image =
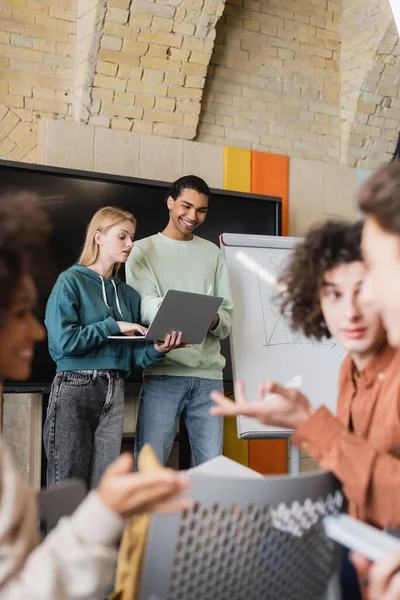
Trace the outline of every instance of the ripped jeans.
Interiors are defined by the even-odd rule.
[[[44,444],[48,462],[47,467],[47,486],[53,485],[69,478],[76,477],[84,480],[89,489],[96,488],[101,477],[109,464],[120,455],[124,417],[124,380],[121,372],[116,370],[84,370],[58,372],[53,381],[43,433]]]

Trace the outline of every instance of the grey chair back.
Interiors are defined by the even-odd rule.
[[[85,484],[80,479],[70,479],[49,488],[41,490],[37,496],[38,501],[39,517],[43,534],[54,528],[60,518],[64,516],[70,516],[76,509],[85,497],[87,493]]]
[[[295,476],[270,476],[258,479],[248,479],[201,474],[194,471],[191,475],[192,485],[191,494],[196,502],[194,508],[179,514],[152,516],[146,550],[142,567],[139,600],[321,600],[327,598],[329,583],[337,568],[338,553],[335,544],[325,536],[322,522],[323,516],[340,513],[343,501],[339,482],[330,474],[323,471]]]

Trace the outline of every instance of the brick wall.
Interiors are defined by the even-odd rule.
[[[339,63],[341,6],[339,2],[320,0],[270,0],[262,2],[255,0],[228,0],[222,22],[218,25],[216,42],[206,86],[198,134],[198,140],[250,148],[318,160],[325,159],[338,162],[339,157],[339,106],[340,94]]]
[[[0,156],[15,160],[23,160],[27,162],[35,162],[35,155],[37,123],[43,117],[51,118],[66,117],[70,112],[70,93],[72,77],[72,64],[75,45],[76,21],[75,0],[53,0],[49,2],[42,2],[38,0],[3,0],[0,5]]]
[[[399,79],[400,73],[400,44],[389,3],[385,0],[343,0],[341,67],[341,159],[343,164],[372,168],[381,162],[390,160],[396,143],[400,119]]]
[[[211,143],[245,147],[297,157],[369,168],[375,168],[390,159],[397,140],[400,112],[399,86],[400,66],[399,62],[400,48],[399,40],[388,0],[315,0],[309,2],[294,0],[228,0],[223,17],[217,28],[217,39],[207,78],[197,139]]]
[[[226,0],[79,0],[0,0],[0,157],[35,162],[37,123],[43,118],[73,120],[95,126],[255,149],[313,160],[372,168],[389,159],[395,143],[400,112],[398,77],[400,47],[388,0]]]
[[[86,60],[86,91],[82,94],[91,107],[84,122],[105,127],[186,139],[195,138],[207,68],[214,44],[216,24],[223,11],[225,0],[160,0],[156,3],[139,0],[110,0],[102,6],[96,5],[85,14],[78,15],[78,44],[81,43],[80,34],[84,35],[78,61],[85,60],[85,54],[91,54],[97,60]],[[93,22],[96,23],[97,32],[93,35]],[[87,44],[88,34],[92,37]]]

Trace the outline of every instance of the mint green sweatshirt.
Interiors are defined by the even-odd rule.
[[[57,371],[108,369],[117,369],[129,374],[133,363],[140,368],[144,368],[155,362],[161,362],[165,355],[157,351],[152,343],[142,343],[107,339],[109,335],[121,335],[117,321],[141,323],[139,294],[131,287],[121,281],[117,275],[107,280],[91,269],[80,265],[75,265],[60,274],[48,300],[46,308],[45,323],[48,333],[49,352],[56,363]]]
[[[178,241],[159,234],[135,242],[126,267],[126,281],[137,290],[141,297],[141,311],[143,322],[148,325],[154,317],[162,298],[169,289],[206,294],[211,287],[211,295],[223,297],[223,302],[219,310],[219,325],[209,334],[201,345],[193,345],[188,349],[173,350],[169,353],[162,364],[153,365],[145,369],[145,375],[164,375],[189,376],[222,380],[222,370],[226,363],[220,351],[220,340],[226,338],[230,333],[233,305],[231,298],[226,264],[220,249],[214,244],[195,235],[191,241]]]

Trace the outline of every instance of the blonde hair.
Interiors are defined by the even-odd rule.
[[[87,227],[84,244],[80,255],[76,263],[88,267],[96,262],[99,254],[99,246],[95,240],[95,236],[96,232],[106,233],[112,227],[124,221],[128,220],[136,227],[136,218],[130,213],[120,208],[108,206],[100,209],[94,214]],[[118,272],[121,263],[116,263],[114,267],[114,273]]]

